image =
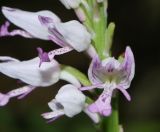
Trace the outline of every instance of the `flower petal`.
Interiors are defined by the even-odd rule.
[[[89,80],[90,80],[93,85],[94,83],[94,85],[99,83],[103,83],[97,76],[95,72],[97,68],[98,70],[99,66],[100,68],[101,62],[98,56],[96,56],[93,58],[88,70],[88,74]]]
[[[61,34],[63,38],[66,43],[66,47],[68,45],[70,46],[79,52],[86,50],[89,48],[91,41],[91,36],[90,34],[84,26],[77,21],[73,20],[74,21],[70,21],[65,23],[56,23],[55,25],[55,29]]]
[[[48,36],[49,36],[48,30],[46,26],[43,26],[39,20],[38,16],[41,15],[41,16],[50,17],[48,18],[52,19],[53,23],[60,22],[60,19],[53,13],[49,11],[45,10],[46,11],[33,12],[29,12],[18,9],[6,7],[2,7],[2,12],[7,19],[14,24],[19,27],[26,31],[32,35],[36,38],[47,40],[48,40]]]
[[[89,78],[93,85],[94,84],[99,83],[103,83],[115,81],[116,78],[118,73],[119,73],[120,62],[118,61],[113,57],[108,57],[105,59],[101,61],[98,56],[96,57],[94,57],[91,63],[89,68],[88,73]]]
[[[40,61],[39,68],[43,62],[49,62],[53,60],[54,60],[54,56],[59,55],[61,55],[69,52],[73,50],[73,49],[69,47],[65,47],[53,50],[47,53],[48,52],[44,52],[42,48],[38,47],[37,49],[39,58],[40,58]]]
[[[9,101],[9,99],[14,97],[21,96],[19,97],[26,95],[27,94],[34,89],[32,86],[26,86],[12,90],[6,94],[4,94],[0,93],[0,106],[2,106],[6,105]]]
[[[82,91],[91,90],[97,88],[103,88],[103,85],[105,84],[96,84],[94,85],[82,87],[81,87],[78,89]]]
[[[56,119],[61,116],[65,114],[64,113],[63,111],[56,111],[52,112],[47,112],[42,114],[42,117],[46,119],[54,119],[52,118]]]
[[[0,93],[0,106],[5,106],[9,101],[10,97],[6,94],[4,94]]]
[[[49,86],[55,83],[59,80],[60,70],[59,63],[54,60],[53,60],[50,62],[44,62],[42,66],[39,69],[39,64],[40,60],[37,56],[36,58],[27,61],[17,62],[12,61],[8,62],[0,63],[0,72],[10,77],[21,80],[22,81],[33,86]]]
[[[129,94],[126,90],[127,89],[121,88],[116,88],[119,89],[121,91],[128,101],[131,101],[131,98]]]
[[[109,116],[110,115],[112,110],[111,106],[110,102],[111,103],[112,94],[112,90],[107,89],[107,92],[105,89],[103,92],[99,97],[97,100],[98,101],[96,101],[88,107],[88,110],[91,112],[96,113],[94,112],[98,113],[97,112],[104,116]]]
[[[120,66],[120,71],[119,75],[120,73],[120,77],[121,83],[120,81],[119,87],[124,87],[122,88],[127,89],[129,87],[132,80],[134,76],[135,72],[135,63],[133,54],[131,49],[129,48],[131,47],[127,47],[125,53],[125,57],[123,62]]]
[[[55,98],[57,102],[59,102],[64,108],[65,115],[69,116],[67,117],[72,117],[77,114],[81,112],[83,109],[85,105],[85,97],[82,92],[77,89],[78,88],[70,84],[63,86],[58,92],[58,93]]]
[[[7,31],[9,30],[10,23],[7,21],[6,20],[5,24],[3,24],[0,28],[0,37],[9,36],[14,36],[18,35],[26,38],[33,38],[33,36],[29,33],[25,31],[18,29],[12,30],[11,32]]]

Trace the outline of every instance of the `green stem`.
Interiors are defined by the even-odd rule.
[[[104,130],[103,132],[119,132],[119,122],[118,107],[118,95],[116,98],[115,96],[112,100],[112,114],[108,117],[103,120]]]
[[[61,65],[61,66],[62,71],[64,71],[68,72],[74,76],[80,81],[82,85],[87,86],[91,85],[91,84],[86,75],[77,69],[71,66],[65,65]]]

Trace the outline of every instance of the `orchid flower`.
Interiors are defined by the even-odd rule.
[[[53,60],[49,62],[44,62],[42,66],[40,67],[38,66],[40,61],[39,57],[34,58],[30,60],[24,61],[20,61],[11,57],[2,56],[1,55],[0,60],[5,62],[0,63],[0,72],[12,78],[21,80],[23,82],[27,84],[27,85],[21,88],[16,89],[11,91],[6,94],[0,94],[0,106],[2,106],[6,104],[11,97],[20,96],[19,98],[22,98],[32,91],[34,89],[37,87],[44,87],[49,86],[55,83],[59,80],[60,76],[60,67],[59,63],[55,60],[51,59]]]
[[[52,111],[53,112],[48,112],[41,115],[44,117],[44,118],[49,120],[49,122],[53,121],[58,118],[64,115],[71,118],[72,117],[78,114],[83,111],[88,115],[89,115],[94,122],[97,123],[99,122],[99,118],[98,114],[89,112],[86,108],[87,104],[85,102],[86,98],[84,94],[80,91],[79,92],[78,88],[73,85],[69,84],[66,85],[61,87],[54,99],[48,103],[49,106]]]
[[[53,54],[59,54],[61,53],[60,49],[54,50],[48,53],[43,52],[41,48],[39,48],[39,57],[34,58],[30,60],[24,61],[20,61],[14,58],[6,56],[0,56],[0,60],[4,62],[0,63],[0,72],[6,75],[15,79],[17,79],[27,84],[29,84],[25,86],[14,90],[12,90],[6,94],[4,94],[0,93],[0,106],[6,105],[11,97],[14,97],[19,96],[18,99],[20,99],[24,97],[37,87],[44,87],[49,86],[54,84],[60,80],[64,80],[72,84],[77,87],[80,87],[81,85],[79,81],[73,75],[66,71],[61,69],[60,66],[60,65],[57,61],[53,59]],[[40,68],[41,62],[44,62],[42,66]]]
[[[0,36],[11,36],[20,35],[24,37],[31,38],[37,38],[45,40],[51,40],[53,41],[62,47],[66,47],[67,46],[72,48],[80,52],[88,49],[89,46],[91,41],[91,36],[89,32],[87,30],[82,24],[75,20],[63,23],[61,23],[60,19],[53,13],[49,11],[29,12],[13,8],[6,7],[2,7],[2,11],[5,17],[14,24],[23,29],[25,30],[14,30],[11,32],[8,31],[9,23],[10,22],[6,22],[3,26],[2,24],[0,31]]]
[[[19,9],[7,7],[2,7],[2,12],[5,17],[11,22],[17,26],[23,29],[24,30],[18,30],[20,29],[14,30],[10,32],[8,30],[9,24],[10,26],[9,22],[7,22],[1,27],[0,36],[13,36],[18,35],[29,38],[36,38],[46,40],[48,40],[49,32],[48,34],[48,29],[44,26],[42,26],[40,20],[39,22],[38,16],[46,16],[44,17],[49,18],[45,21],[52,23],[59,23],[61,20],[55,14],[50,11],[46,10],[37,12],[32,12],[24,11]]]
[[[104,116],[109,116],[111,113],[111,100],[113,92],[116,89],[120,90],[129,101],[131,100],[130,96],[126,90],[126,89],[130,87],[131,82],[134,76],[135,69],[135,65],[134,58],[133,54],[130,48],[131,47],[127,47],[125,53],[125,57],[123,61],[121,63],[113,57],[109,57],[101,61],[98,57],[96,57],[93,59],[88,71],[88,75],[90,80],[93,85],[94,86],[84,87],[80,88],[82,91],[97,88],[103,89],[103,91],[102,93],[96,101],[88,107],[89,111],[92,112],[97,112]]]

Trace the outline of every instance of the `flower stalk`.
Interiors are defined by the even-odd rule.
[[[103,123],[104,126],[104,130],[105,128],[104,132],[120,132],[119,127],[119,118],[118,103],[118,95],[115,95],[117,96],[113,98],[112,101],[112,113],[108,118],[104,118],[103,122],[104,124]]]

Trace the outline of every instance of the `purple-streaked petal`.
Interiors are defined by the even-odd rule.
[[[88,49],[90,45],[91,41],[91,36],[90,34],[84,26],[79,22],[75,20],[72,20],[74,21],[70,21],[65,23],[57,23],[53,26],[56,26],[54,27],[63,38],[63,39],[60,40],[64,40],[62,41],[66,42],[66,46],[70,46],[79,52],[81,52]]]
[[[40,22],[41,22],[41,24],[45,26],[50,26],[48,25],[52,23],[53,25],[54,22],[52,18],[44,16],[39,15],[38,17]]]
[[[26,38],[33,38],[33,36],[29,33],[25,31],[17,29],[13,30],[10,32],[9,33],[8,29],[10,25],[11,24],[7,21],[6,20],[5,24],[2,25],[0,29],[0,37],[7,36],[14,36],[18,35]]]
[[[29,94],[35,89],[37,88],[33,86],[28,86],[29,88],[29,90],[18,97],[18,99],[23,99],[24,98]]]
[[[59,22],[60,22],[60,19],[53,13],[49,11],[45,10],[46,11],[33,12],[29,12],[18,9],[6,7],[2,7],[2,12],[7,19],[14,24],[19,27],[26,31],[30,34],[36,38],[47,40],[48,40],[49,32],[48,34],[48,29],[45,25],[44,27],[39,20],[38,16],[40,15],[41,16],[48,17],[53,20],[54,23]]]
[[[131,101],[131,98],[129,94],[126,90],[127,89],[121,88],[116,88],[119,89],[121,91],[128,101]]]
[[[113,90],[106,90],[108,91],[104,90],[102,94],[101,94],[97,100],[98,101],[96,101],[88,107],[88,109],[89,111],[94,113],[98,113],[104,116],[109,116],[110,115],[112,110],[111,105],[112,91]]]
[[[99,67],[100,69],[101,63],[101,62],[98,56],[96,56],[93,58],[88,70],[88,75],[89,79],[93,85],[101,83],[103,83],[97,76],[96,71]]]
[[[30,92],[35,88],[31,86],[26,86],[12,90],[6,94],[4,94],[0,93],[0,106],[2,106],[6,105],[9,101],[9,99],[14,97],[26,95],[26,93]]]
[[[69,45],[64,38],[62,34],[59,33],[59,30],[58,32],[56,28],[52,26],[53,27],[49,27],[48,30],[50,34],[49,36],[48,36],[50,40],[51,40],[57,44],[62,47],[69,46]]]
[[[53,60],[50,62],[44,62],[42,66],[40,68],[39,65],[40,60],[37,56],[36,58],[30,60],[18,62],[13,61],[0,63],[0,72],[8,76],[13,78],[18,79],[30,85],[35,86],[49,86],[55,83],[59,80],[60,72],[60,67],[57,61]]]
[[[63,47],[67,45],[61,40],[55,36],[54,35],[50,35],[48,36],[49,40],[50,40],[55,43],[61,47]]]
[[[127,89],[129,87],[132,80],[134,76],[135,72],[135,65],[134,56],[131,49],[129,48],[131,47],[127,47],[125,53],[125,57],[121,65],[120,66],[120,71],[119,75],[120,73],[119,77],[120,75],[119,81],[120,79],[120,83],[119,85],[124,88]]]

